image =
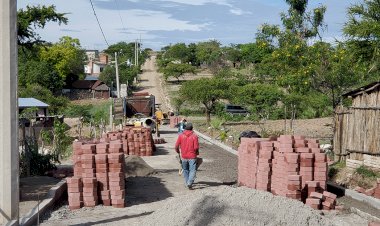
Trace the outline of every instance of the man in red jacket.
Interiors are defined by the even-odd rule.
[[[185,131],[178,137],[175,145],[175,149],[177,153],[181,153],[182,165],[183,173],[186,185],[188,189],[192,189],[192,185],[195,179],[196,173],[197,156],[199,153],[199,146],[198,139],[197,135],[193,131],[193,127],[192,123],[188,122],[185,127]]]

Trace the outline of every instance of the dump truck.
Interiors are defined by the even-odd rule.
[[[153,133],[156,133],[159,137],[159,129],[160,119],[156,117],[158,116],[156,109],[155,96],[146,92],[138,92],[129,97],[123,98],[122,104],[123,106],[123,115],[127,120],[127,124],[132,124],[136,126],[138,125],[151,128]]]

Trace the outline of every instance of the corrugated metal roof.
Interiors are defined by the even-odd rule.
[[[37,99],[33,98],[18,98],[18,102],[19,108],[36,107],[47,108],[49,105]]]
[[[347,97],[349,96],[354,97],[360,95],[364,93],[370,93],[374,91],[377,91],[379,86],[380,86],[380,81],[376,81],[378,82],[373,82],[369,84],[356,89],[346,93],[341,96]]]
[[[93,75],[87,75],[84,80],[95,80],[93,81],[99,80],[99,78]]]

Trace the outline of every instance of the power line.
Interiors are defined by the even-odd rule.
[[[94,6],[93,5],[92,0],[90,0],[91,5],[95,16],[99,27],[103,36],[104,39],[107,45],[108,47],[109,45],[109,44],[106,38],[100,23],[96,13],[95,10]]]
[[[126,29],[123,22],[120,12],[119,8],[120,9],[118,2],[116,1],[118,0],[114,0],[114,1],[116,4],[117,9],[120,20],[124,31],[126,31]]]

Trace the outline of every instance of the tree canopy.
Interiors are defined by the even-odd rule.
[[[219,100],[223,99],[228,97],[229,92],[225,92],[230,88],[230,84],[226,80],[215,78],[202,78],[194,80],[186,81],[181,87],[179,92],[181,97],[186,101],[192,104],[197,105],[201,104],[205,109],[207,123],[209,124],[211,120],[211,113],[214,109]]]
[[[57,13],[54,5],[48,6],[43,6],[37,5],[39,6],[26,6],[26,9],[19,9],[17,14],[18,42],[19,46],[22,46],[27,48],[31,48],[37,44],[42,44],[46,42],[35,32],[35,28],[41,28],[42,30],[49,21],[56,22],[60,25],[61,24],[67,24],[69,20],[65,17],[66,13]]]

